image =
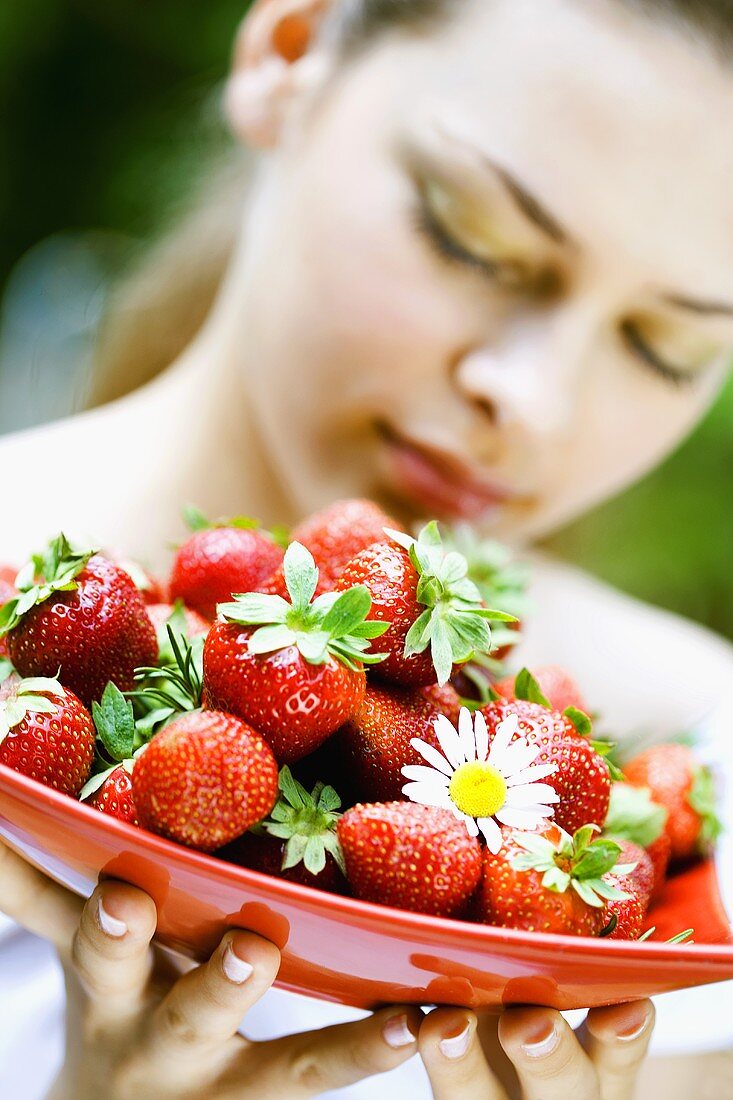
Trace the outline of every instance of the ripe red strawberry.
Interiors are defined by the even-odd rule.
[[[55,679],[38,677],[21,680],[11,676],[0,689],[0,763],[61,792],[76,797],[87,779],[93,764],[95,733],[91,716],[78,698]]]
[[[664,884],[671,851],[671,843],[665,829],[668,816],[667,810],[653,801],[647,789],[635,787],[625,782],[617,782],[612,785],[610,803],[603,834],[620,843],[629,841],[644,848],[652,862],[653,876],[651,891],[651,900],[656,900],[660,894]]]
[[[625,878],[626,889],[637,896],[645,912],[650,903],[654,888],[654,868],[650,857],[645,849],[639,845],[627,840],[617,841],[621,849],[618,859],[618,863],[624,865],[635,865]]]
[[[487,847],[483,852],[483,877],[475,902],[474,916],[481,922],[515,929],[582,936],[598,936],[609,922],[608,902],[627,896],[610,878],[609,872],[617,865],[620,849],[613,841],[593,840],[594,826],[584,826],[571,836],[553,825],[540,833],[516,833],[503,828],[504,843],[498,854],[492,854]]]
[[[286,765],[280,772],[279,785],[281,793],[269,817],[217,853],[220,857],[236,864],[315,888],[338,893],[346,893],[345,865],[336,832],[341,801],[334,789],[319,782],[310,794],[292,775]]]
[[[647,788],[653,800],[668,811],[666,830],[671,842],[671,859],[681,860],[709,852],[722,829],[715,811],[715,789],[712,773],[697,762],[691,748],[682,744],[671,743],[657,745],[644,751],[628,763],[624,770],[627,781],[634,786]]]
[[[106,775],[101,784],[94,793],[85,800],[89,805],[103,813],[134,825],[139,825],[133,794],[131,774],[123,764],[119,764]]]
[[[334,749],[338,752],[344,787],[357,793],[360,800],[368,802],[400,801],[405,780],[401,770],[404,766],[423,764],[423,759],[410,743],[412,738],[419,738],[439,749],[439,743],[433,725],[435,717],[442,713],[452,722],[457,723],[460,700],[450,685],[425,689],[409,689],[368,683],[364,697],[354,716],[336,735]]]
[[[459,916],[464,912],[481,876],[481,850],[478,840],[469,836],[463,823],[458,821],[449,811],[405,802],[360,804],[347,811],[338,823],[338,835],[346,862],[347,878],[355,896],[360,899],[408,910],[440,916]]]
[[[380,645],[387,655],[379,668],[378,677],[404,686],[420,687],[435,682],[447,684],[454,666],[464,664],[477,653],[488,655],[492,644],[488,619],[504,621],[512,617],[483,608],[478,588],[467,578],[467,563],[461,555],[443,548],[437,524],[431,523],[424,528],[418,539],[390,530],[388,540],[377,543],[362,551],[346,566],[337,584],[337,590],[363,583],[371,593],[374,618],[388,624],[389,628]]]
[[[386,537],[383,529],[397,527],[395,521],[377,505],[369,500],[355,499],[339,501],[310,516],[294,528],[291,539],[305,546],[311,552],[319,572],[319,577],[316,595],[332,590],[348,562],[362,550]],[[261,590],[285,596],[287,592],[283,570],[281,565]]]
[[[382,624],[365,621],[371,605],[368,591],[360,585],[338,594],[326,593],[313,600],[319,574],[310,553],[298,543],[290,544],[283,563],[291,603],[276,595],[249,593],[219,608],[224,617],[211,628],[204,646],[204,685],[211,705],[238,715],[256,727],[270,744],[279,762],[292,763],[312,752],[356,711],[363,697],[366,679],[362,664],[379,661],[379,656],[368,652],[370,641],[386,629]]]
[[[606,819],[610,799],[611,781],[608,765],[589,741],[579,735],[577,729],[567,716],[549,710],[540,704],[519,700],[512,702],[492,703],[482,709],[492,739],[499,724],[514,713],[519,721],[519,734],[543,747],[536,764],[555,764],[558,770],[545,780],[557,793],[560,799],[555,810],[555,823],[572,834],[583,825],[591,822],[601,827]]]
[[[283,558],[283,551],[267,533],[256,528],[251,520],[237,519],[212,526],[196,509],[188,508],[185,515],[194,532],[179,549],[175,557],[169,586],[171,602],[178,599],[208,620],[216,618],[217,603],[228,601],[233,595],[257,589],[277,568]]]
[[[74,691],[85,704],[99,697],[110,679],[124,690],[132,688],[135,667],[154,662],[157,652],[155,634],[142,598],[129,575],[117,565],[98,554],[74,549],[61,534],[49,546],[45,554],[35,556],[19,577],[20,594],[0,611],[0,634],[7,633],[10,659],[21,676],[51,676],[58,673],[63,683]]]
[[[178,717],[157,734],[137,758],[132,775],[133,795],[140,823],[143,827],[183,844],[208,852],[223,846],[264,818],[274,806],[278,791],[278,767],[268,746],[252,728],[232,715],[214,711],[193,711]]]
[[[119,556],[113,552],[104,554],[125,570],[132,579],[142,596],[146,604],[166,603],[167,598],[165,583],[157,578],[135,560]]]
[[[143,739],[136,728],[132,705],[111,681],[106,687],[100,703],[92,702],[92,712],[97,735],[97,770],[80,792],[79,798],[103,813],[135,825],[139,824],[133,795],[131,778],[136,758],[143,745]]]
[[[576,682],[565,670],[558,666],[548,665],[533,669],[534,677],[541,691],[553,710],[561,713],[568,708],[574,708],[587,713],[588,708]],[[496,691],[509,701],[517,699],[515,677],[506,677],[494,685]]]
[[[0,608],[9,601],[15,597],[18,593],[14,583],[17,570],[10,567],[0,566]],[[4,678],[8,670],[4,664],[4,660],[9,660],[7,641],[7,635],[0,637],[0,683]]]

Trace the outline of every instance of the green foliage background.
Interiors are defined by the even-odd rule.
[[[171,216],[223,137],[215,119],[214,90],[225,74],[234,31],[248,4],[242,0],[2,0],[0,16],[0,286],[14,263],[33,243],[60,229],[105,227],[145,241]],[[733,638],[733,384],[729,386],[705,422],[665,465],[630,491],[550,540],[547,546],[634,594],[694,617]]]

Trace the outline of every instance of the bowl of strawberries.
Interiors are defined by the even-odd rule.
[[[733,930],[719,880],[716,778],[687,743],[652,744],[619,766],[610,743],[595,738],[584,701],[569,675],[551,667],[505,677],[503,661],[518,638],[518,571],[507,577],[503,555],[465,553],[465,540],[431,522],[413,537],[369,501],[344,501],[309,518],[287,536],[276,536],[243,519],[210,524],[190,509],[191,535],[178,550],[165,587],[131,564],[58,536],[22,569],[0,572],[0,837],[55,880],[88,897],[101,875],[125,880],[149,892],[157,905],[159,942],[194,958],[206,958],[228,927],[248,928],[271,939],[283,953],[278,985],[308,995],[368,1009],[387,1002],[461,1004],[480,1010],[524,1002],[567,1009],[611,1003],[733,978]]]

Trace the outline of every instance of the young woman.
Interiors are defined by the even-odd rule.
[[[253,6],[238,38],[226,105],[233,132],[260,154],[240,206],[225,276],[204,324],[163,374],[120,399],[71,420],[0,441],[5,503],[0,557],[18,560],[55,529],[84,533],[156,565],[188,499],[216,515],[244,509],[269,522],[286,521],[340,496],[369,495],[409,520],[426,514],[465,519],[524,545],[636,479],[671,449],[708,408],[723,379],[733,339],[733,75],[724,50],[733,39],[733,14],[726,0],[490,0],[263,0]],[[471,1012],[441,1009],[426,1017],[397,1006],[364,1020],[259,1046],[232,1038],[239,1020],[273,981],[278,963],[274,949],[246,932],[229,937],[207,965],[175,983],[171,961],[147,951],[155,920],[149,900],[127,886],[107,883],[85,907],[0,847],[0,904],[10,916],[58,946],[68,977],[68,1053],[57,1096],[176,1096],[309,1096],[391,1069],[399,1094],[489,1100],[504,1096],[630,1098],[654,1014],[647,1003],[592,1013],[579,1040],[555,1012],[515,1009],[479,1030]],[[535,561],[535,614],[520,656],[566,663],[619,736],[640,725],[664,734],[717,716],[722,685],[733,671],[731,648],[701,629],[621,596],[574,570],[538,557]],[[188,292],[184,308],[165,312],[156,280],[132,326],[140,340],[114,362],[135,364],[107,386],[118,394],[149,373],[145,349],[181,346],[201,308]],[[337,1018],[337,1012],[271,992],[245,1022],[250,1039]],[[173,250],[174,276],[189,291],[223,241],[215,210],[190,248]],[[676,1050],[714,1049],[732,1038],[709,990],[694,999],[697,1032]],[[33,1021],[14,1016],[15,1063],[24,1072],[43,1042]],[[645,1094],[690,1095],[684,1068],[676,1063],[663,1085],[660,1070]],[[711,1095],[726,1096],[722,1056]],[[373,1096],[381,1085],[365,1082],[352,1095]],[[690,1062],[696,1082],[705,1066]]]

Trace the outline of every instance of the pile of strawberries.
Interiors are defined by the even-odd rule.
[[[309,518],[288,535],[273,535],[245,518],[210,524],[193,508],[187,514],[193,533],[177,551],[169,583],[163,586],[142,569],[59,536],[20,570],[0,569],[0,763],[83,801],[100,812],[235,863],[306,885],[400,908],[531,931],[626,938],[642,937],[648,908],[663,890],[668,866],[708,854],[718,833],[712,777],[684,744],[656,745],[629,761],[622,777],[608,743],[595,741],[579,689],[564,671],[551,667],[506,678],[503,661],[520,636],[525,576],[500,546],[429,523],[415,539],[370,501],[344,501]]]

